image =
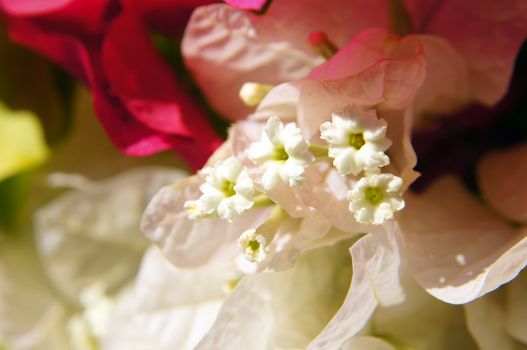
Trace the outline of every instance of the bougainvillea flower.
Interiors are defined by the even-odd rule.
[[[233,292],[226,299],[212,328],[195,349],[236,349],[241,348],[260,349],[305,349],[311,340],[320,332],[336,311],[345,295],[351,274],[351,267],[346,243],[335,246],[317,249],[302,255],[293,267],[285,271],[250,275],[243,278]]]
[[[406,263],[401,257],[402,244],[399,233],[391,231],[374,238],[370,236],[361,238],[357,243],[346,241],[329,247],[319,248],[301,255],[294,267],[286,271],[250,275],[242,278],[237,287],[226,299],[213,326],[196,349],[216,349],[248,347],[310,349],[343,349],[352,350],[375,349],[473,349],[477,348],[465,323],[462,307],[445,304],[427,294],[409,276]],[[353,243],[351,250],[353,269],[350,263],[350,248]]]
[[[388,4],[385,0],[366,1],[362,0],[349,2],[344,7],[340,0],[321,1],[310,0],[308,1],[274,1],[263,16],[233,8],[223,4],[216,4],[200,7],[193,13],[186,30],[182,45],[185,60],[211,104],[226,117],[233,120],[243,119],[251,110],[239,100],[238,93],[243,84],[247,82],[265,83],[273,85],[303,78],[316,66],[325,60],[315,53],[306,41],[308,34],[314,31],[324,31],[338,46],[343,46],[358,32],[370,27],[387,27],[389,21]]]
[[[183,43],[183,50],[188,65],[212,104],[229,118],[241,119],[249,109],[240,102],[234,104],[239,89],[247,82],[275,84],[305,77],[310,70],[323,61],[306,42],[309,33],[323,31],[338,49],[344,47],[357,32],[366,28],[379,27],[395,31],[394,23],[397,15],[390,6],[391,1],[364,2],[354,1],[344,6],[331,2],[304,3],[295,2],[274,0],[263,16],[221,5],[212,5],[199,8],[194,14],[189,23]],[[415,102],[418,115],[429,113],[439,114],[450,112],[471,101],[476,101],[490,105],[495,104],[505,94],[512,72],[515,57],[527,32],[527,9],[520,0],[511,0],[494,4],[475,0],[460,4],[453,0],[437,1],[417,1],[409,0],[404,2],[410,15],[408,29],[412,29],[422,43],[422,47],[427,63],[427,77]],[[356,66],[364,56],[350,52],[348,59],[340,61],[340,69]],[[397,34],[413,34],[409,31]],[[219,96],[229,96],[222,100]]]
[[[239,253],[238,242],[240,236],[248,230],[255,229],[252,236],[263,235],[268,245],[268,259],[258,266],[262,269],[282,269],[289,266],[302,251],[329,244],[359,233],[376,231],[375,226],[359,224],[348,210],[349,204],[346,194],[356,180],[345,179],[327,162],[306,163],[305,177],[291,188],[289,181],[276,181],[268,189],[262,182],[266,169],[248,153],[267,133],[261,134],[267,128],[279,128],[279,120],[295,129],[295,136],[303,138],[302,149],[313,146],[324,148],[324,142],[320,137],[320,126],[331,119],[332,113],[353,105],[359,108],[374,108],[379,106],[378,115],[387,121],[387,136],[394,141],[387,153],[392,160],[387,169],[402,179],[401,189],[406,189],[417,175],[413,170],[416,159],[409,141],[409,130],[411,122],[411,94],[417,91],[424,78],[424,58],[417,42],[393,38],[381,29],[360,33],[359,38],[368,37],[379,47],[386,43],[388,47],[382,50],[382,61],[378,62],[379,55],[372,55],[369,64],[364,59],[361,67],[345,75],[326,80],[312,79],[279,85],[270,91],[247,121],[239,121],[233,126],[228,141],[208,162],[215,165],[233,155],[245,166],[255,185],[256,190],[284,210],[275,217],[268,207],[252,209],[241,215],[231,224],[220,218],[191,219],[184,205],[185,201],[199,199],[198,187],[205,181],[201,174],[164,189],[155,197],[147,209],[143,221],[143,229],[149,238],[161,247],[166,256],[178,266],[200,266],[218,262],[220,258],[232,262]],[[339,234],[329,234],[331,225],[339,229]],[[268,221],[274,221],[273,232],[269,234]],[[208,234],[213,227],[218,230],[217,236]],[[359,92],[354,95],[347,94],[348,88]],[[285,149],[279,153],[281,159],[287,153]]]
[[[11,37],[18,43],[31,48],[47,56],[87,84],[93,92],[94,105],[99,119],[115,145],[129,155],[142,156],[172,148],[181,153],[194,168],[200,167],[219,144],[219,138],[208,123],[202,109],[177,82],[170,67],[156,51],[150,36],[151,31],[173,36],[180,32],[192,8],[209,1],[168,2],[126,1],[119,2],[104,0],[95,1],[73,0],[57,2],[43,1],[38,2],[2,0],[0,4],[5,15]],[[161,20],[154,20],[158,14]]]

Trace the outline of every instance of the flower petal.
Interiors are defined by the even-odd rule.
[[[372,26],[386,27],[388,22],[388,2],[384,0],[359,0],[342,6],[339,0],[320,1],[316,0],[306,0],[301,2],[291,1],[274,1],[263,16],[237,10],[226,5],[214,5],[198,8],[194,13],[188,25],[183,43],[183,52],[187,64],[195,76],[200,86],[214,106],[227,117],[234,120],[243,118],[251,111],[238,100],[238,93],[242,85],[247,82],[254,82],[274,85],[303,78],[317,65],[323,62],[322,58],[316,55],[307,43],[308,33],[315,31],[324,31],[338,45],[343,45],[355,34],[359,31]]]
[[[413,101],[417,91],[425,79],[425,59],[422,46],[417,36],[409,36],[402,38],[389,34],[385,29],[369,29],[358,34],[343,48],[329,60],[312,71],[308,79],[324,80],[328,90],[348,96],[348,104],[353,104],[371,106],[381,103],[390,108],[398,108],[406,106]]]
[[[454,111],[469,102],[472,97],[469,74],[466,61],[462,55],[446,40],[442,38],[430,35],[419,35],[418,38],[422,45],[426,63],[426,77],[416,96],[414,105],[415,109],[415,114],[418,118],[424,117],[428,114],[446,114]]]
[[[527,2],[520,0],[488,1],[472,0],[459,2],[455,0],[405,0],[404,2],[414,22],[414,31],[419,32],[426,32],[444,38],[456,48],[466,60],[469,71],[470,85],[474,98],[481,102],[491,105],[496,103],[506,92],[512,72],[515,59],[521,45],[527,34]]]
[[[272,37],[274,29],[267,16],[261,17],[234,9],[226,5],[216,4],[199,8],[194,12],[188,25],[182,45],[183,52],[187,65],[193,73],[208,99],[219,112],[232,120],[242,119],[252,111],[244,105],[238,96],[239,91],[245,82],[255,82],[273,85],[287,81],[299,79],[305,76],[320,60],[315,54],[292,45],[285,38],[278,41],[276,37]]]
[[[106,16],[108,0],[99,0],[88,3],[76,0],[71,5],[47,15],[39,13],[32,16],[9,16],[7,20],[10,34],[14,41],[43,54],[86,83],[92,89],[94,104],[98,118],[115,145],[128,155],[143,156],[173,148],[180,152],[195,169],[199,169],[221,141],[205,120],[204,113],[176,83],[172,76],[172,72],[157,54],[149,39],[144,22],[135,11],[125,10],[109,24]],[[126,39],[132,34],[137,40],[132,42]]]
[[[509,219],[525,223],[527,223],[527,184],[525,180],[527,177],[527,164],[524,159],[527,159],[527,144],[522,144],[511,149],[495,151],[483,157],[478,166],[478,183],[485,198],[494,209]]]
[[[239,9],[246,10],[261,10],[269,0],[225,0],[226,3]]]
[[[68,313],[47,283],[46,278],[39,268],[39,262],[34,250],[32,242],[27,240],[11,241],[3,240],[0,246],[0,337],[3,341],[7,341],[7,345],[15,349],[28,349],[45,348],[61,350],[69,349],[70,345],[66,336],[64,321]]]
[[[266,270],[277,271],[291,268],[299,255],[306,251],[319,247],[333,244],[334,242],[330,237],[328,240],[326,236],[334,234],[341,234],[336,232],[330,232],[331,224],[326,220],[316,210],[312,210],[304,219],[287,218],[275,229],[273,241],[268,246],[270,258],[266,263],[261,265],[260,268],[265,268]],[[350,237],[345,235],[339,236],[340,241]]]
[[[401,212],[400,221],[408,249],[409,263],[417,281],[432,295],[448,303],[460,304],[469,302],[491,291],[515,277],[527,263],[527,231],[517,229],[506,223],[468,194],[461,184],[452,178],[445,178],[438,181],[421,196],[408,196],[407,207]]]
[[[324,329],[310,345],[308,349],[320,349],[328,350],[339,349],[352,337],[365,327],[372,314],[378,305],[388,306],[400,303],[404,298],[404,293],[402,289],[400,278],[401,261],[399,235],[395,226],[387,226],[385,231],[366,235],[351,247],[353,270],[353,276],[348,293],[341,307]]]
[[[55,11],[63,8],[76,0],[59,0],[54,2],[50,2],[46,0],[1,0],[0,5],[4,11],[13,15],[25,15],[38,14]]]
[[[465,305],[464,305],[468,327],[471,331],[481,350],[491,350],[495,349],[512,350],[516,349],[515,345],[513,340],[505,328],[505,314],[503,309],[499,305],[499,301],[494,292]]]
[[[525,311],[527,308],[527,301],[524,297],[527,292],[527,274],[524,270],[517,278],[507,285],[506,290],[507,295],[506,326],[508,333],[517,340],[527,345],[527,335],[524,331],[527,326],[527,314]]]
[[[134,288],[129,292],[119,299],[106,336],[102,341],[102,349],[125,349],[134,350],[154,348],[158,350],[178,349],[189,350],[194,348],[206,331],[210,328],[223,301],[224,295],[223,286],[238,276],[236,271],[215,268],[186,270],[177,268],[167,260],[156,247],[151,247],[145,254]]]
[[[55,288],[66,298],[75,303],[82,289],[96,282],[102,282],[111,290],[120,287],[134,275],[147,242],[139,230],[139,222],[143,211],[148,201],[160,187],[183,176],[181,172],[158,168],[129,171],[101,183],[94,183],[86,185],[83,191],[71,192],[61,196],[37,211],[35,226],[37,243],[44,269]]]
[[[337,309],[344,295],[351,273],[347,248],[349,244],[343,243],[336,246],[317,249],[302,255],[294,266],[286,271],[249,275],[244,278],[224,303],[216,321],[209,332],[196,349],[246,349],[305,348],[309,342],[323,327]]]

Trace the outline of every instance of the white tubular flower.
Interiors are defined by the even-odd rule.
[[[387,128],[387,124],[385,120],[377,118],[375,111],[359,112],[351,109],[347,109],[340,115],[336,113],[332,113],[332,121],[323,123],[320,128],[321,132],[321,138],[329,143],[329,150],[328,155],[334,159],[333,164],[341,175],[357,175],[363,170],[373,171],[390,163],[389,157],[384,153],[391,145],[391,141],[385,137]]]
[[[204,168],[202,172],[207,175],[205,183],[200,186],[200,190],[203,194],[198,200],[188,201],[184,204],[187,210],[190,218],[212,217],[217,216],[230,221],[236,216],[251,208],[254,204],[253,198],[254,194],[254,185],[246,170],[235,157],[231,157],[213,167]]]
[[[262,133],[261,140],[252,144],[248,150],[248,157],[255,163],[263,167],[265,171],[261,179],[263,187],[267,190],[272,189],[280,179],[292,186],[297,186],[303,183],[304,179],[305,167],[314,161],[314,157],[308,150],[309,144],[304,138],[300,129],[294,123],[290,123],[284,126],[279,117],[273,116],[268,121]]]
[[[238,242],[242,252],[248,261],[256,263],[260,263],[266,259],[268,255],[267,243],[265,237],[260,234],[257,234],[255,229],[251,229],[242,233],[238,240]]]
[[[393,213],[404,208],[405,203],[402,197],[402,186],[403,182],[401,178],[390,174],[371,174],[360,179],[349,193],[347,198],[350,202],[349,209],[354,215],[356,220],[361,223],[378,225],[389,219],[393,218]]]

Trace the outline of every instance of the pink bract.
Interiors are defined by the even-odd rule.
[[[269,0],[225,0],[226,3],[239,9],[246,10],[261,10],[266,4]]]
[[[1,0],[0,5],[5,14],[10,34],[14,41],[40,52],[87,84],[92,91],[94,104],[99,120],[116,146],[130,156],[145,156],[172,148],[184,157],[193,168],[200,168],[221,142],[209,124],[204,111],[178,83],[170,67],[157,52],[150,38],[151,30],[171,36],[181,32],[193,8],[209,1],[185,1],[181,2],[125,0],[118,2],[106,0],[74,0],[57,2],[47,1],[23,1]],[[163,14],[155,26],[149,25],[159,12]],[[167,21],[168,16],[172,18],[172,22]]]

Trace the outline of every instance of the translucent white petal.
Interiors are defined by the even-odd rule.
[[[351,269],[346,243],[339,246],[317,249],[302,255],[292,269],[285,271],[250,275],[245,277],[225,302],[213,326],[197,348],[210,350],[221,349],[293,349],[306,348],[310,340],[318,334],[334,313],[344,297],[351,274]]]
[[[166,350],[178,349],[185,350],[192,350],[212,324],[224,298],[224,286],[231,281],[238,278],[238,273],[231,269],[213,268],[187,270],[175,268],[157,249],[153,247],[148,250],[145,256],[134,288],[118,301],[117,310],[114,315],[107,336],[101,341],[101,350],[114,350],[118,349],[137,350],[147,349]]]
[[[457,304],[467,303],[491,291],[514,278],[527,263],[527,231],[515,228],[504,221],[470,194],[458,181],[452,178],[443,178],[437,182],[418,198],[410,197],[399,218],[407,241],[410,266],[417,280],[429,293],[446,302]]]
[[[219,219],[206,219],[190,220],[183,204],[190,198],[198,198],[200,193],[198,188],[202,180],[198,175],[180,181],[173,185],[164,188],[156,194],[146,209],[142,222],[142,229],[149,239],[158,244],[168,259],[178,266],[186,267],[208,265],[231,265],[238,254],[238,249],[236,241],[243,231],[257,226],[266,219],[269,211],[265,208],[260,208],[246,212],[243,216],[234,218],[232,223]]]
[[[36,215],[35,229],[37,242],[44,269],[56,290],[73,302],[77,301],[81,290],[97,281],[102,281],[110,289],[114,290],[130,279],[135,273],[147,242],[138,228],[142,214],[149,200],[160,187],[184,176],[183,172],[160,168],[147,168],[129,171],[99,183],[94,183],[89,192],[72,191],[61,196],[40,209]]]

